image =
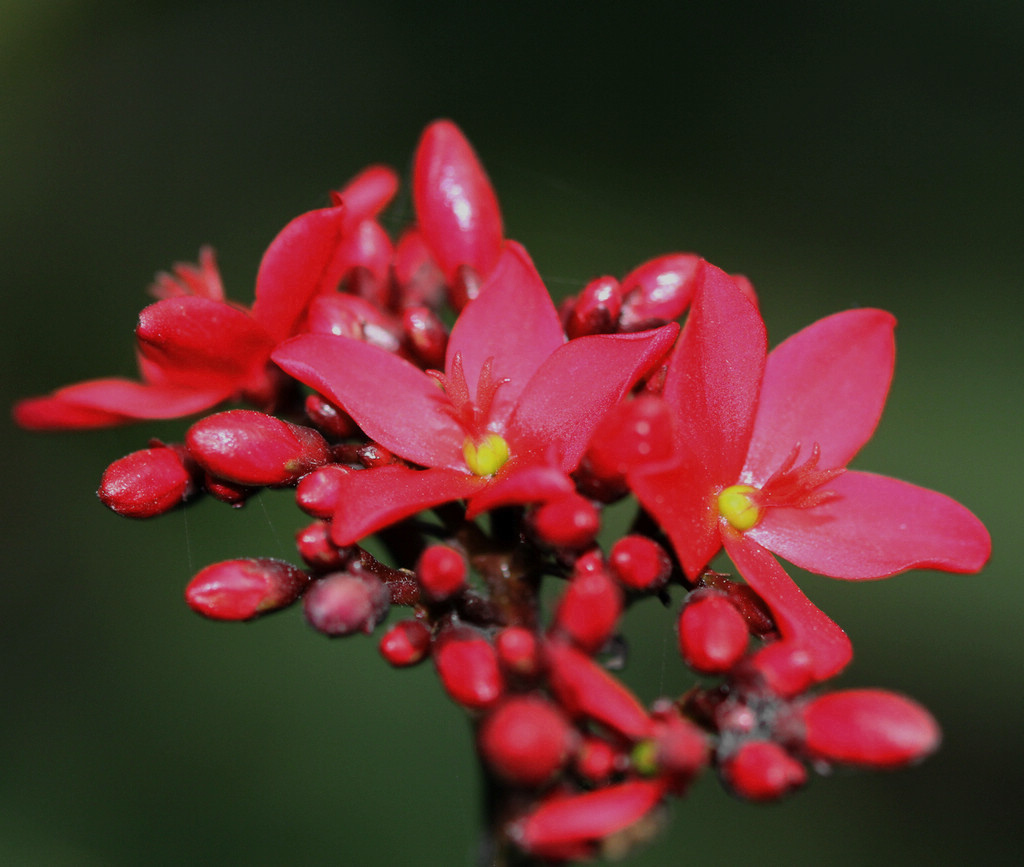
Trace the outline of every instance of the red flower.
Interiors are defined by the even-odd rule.
[[[990,555],[990,537],[980,521],[964,507],[943,495],[894,479],[845,468],[877,427],[894,366],[893,316],[877,309],[852,310],[823,319],[784,342],[766,357],[766,327],[753,304],[733,279],[705,262],[691,315],[669,364],[663,395],[673,414],[674,457],[660,464],[635,466],[628,476],[639,500],[669,534],[686,574],[695,578],[722,545],[777,615],[782,600],[798,621],[803,603],[786,575],[762,555],[765,548],[810,571],[843,579],[883,578],[914,567],[959,572],[978,571]]]
[[[321,334],[297,336],[276,350],[272,358],[284,370],[345,409],[367,435],[398,456],[427,470],[395,465],[355,472],[339,480],[342,489],[332,532],[337,544],[349,544],[394,522],[447,501],[469,498],[469,517],[500,504],[538,502],[564,495],[574,490],[567,474],[576,468],[597,422],[668,349],[676,333],[675,325],[640,334],[586,337],[566,343],[555,308],[529,257],[520,246],[510,241],[479,295],[458,318],[449,340],[444,374],[429,375],[407,361],[376,346],[348,338]]]
[[[41,430],[81,429],[105,427],[143,419],[166,419],[195,414],[229,399],[243,399],[264,407],[272,406],[281,382],[268,360],[275,345],[301,328],[309,302],[318,294],[335,290],[346,273],[358,264],[377,271],[391,258],[390,242],[373,218],[393,194],[397,182],[392,170],[377,166],[365,170],[334,196],[335,204],[294,218],[277,236],[264,254],[256,280],[256,299],[251,311],[226,301],[211,250],[201,250],[199,266],[177,265],[174,275],[159,274],[152,292],[162,299],[142,310],[136,332],[141,381],[119,378],[99,378],[64,387],[50,395],[23,400],[14,407],[15,421],[23,427]]]

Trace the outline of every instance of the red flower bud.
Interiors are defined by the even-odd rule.
[[[699,771],[708,763],[710,752],[708,737],[692,722],[682,717],[677,709],[670,703],[666,703],[652,714],[654,734],[651,740],[638,744],[633,753],[638,771],[649,776],[657,776],[665,780],[676,794],[682,794]]]
[[[776,800],[805,784],[807,777],[806,769],[779,745],[769,741],[752,741],[744,744],[720,766],[722,777],[727,786],[739,797],[760,802]]]
[[[338,572],[328,575],[314,582],[307,591],[303,601],[306,619],[312,627],[325,634],[333,637],[349,635],[358,631],[368,634],[387,616],[390,606],[391,594],[387,586],[375,576],[360,573]]]
[[[355,545],[340,547],[334,544],[330,535],[330,524],[324,521],[316,521],[296,533],[297,547],[300,555],[308,566],[320,572],[341,571],[359,556],[359,550]]]
[[[499,661],[503,669],[510,674],[521,677],[530,678],[537,676],[541,669],[541,652],[538,638],[535,632],[524,627],[512,627],[501,630],[496,637],[495,646]]]
[[[334,516],[340,495],[342,478],[352,472],[351,468],[334,462],[317,468],[303,476],[299,481],[296,488],[296,501],[299,508],[314,517],[328,519]]]
[[[782,640],[766,645],[749,659],[749,671],[762,680],[764,685],[777,696],[784,698],[790,698],[805,691],[816,682],[813,669],[813,660],[806,649],[789,641]]]
[[[749,630],[745,619],[727,597],[715,591],[696,591],[682,609],[679,620],[679,646],[682,657],[689,666],[700,673],[719,674],[730,671],[745,655],[749,639]]]
[[[549,546],[574,550],[582,550],[593,544],[600,529],[600,516],[597,510],[589,500],[576,493],[572,493],[548,502],[535,509],[531,516],[531,524],[534,532],[538,539]]]
[[[637,535],[626,535],[614,544],[609,555],[609,564],[615,577],[624,585],[634,590],[650,592],[658,590],[665,585],[671,573],[672,564],[669,556],[662,546],[645,536]]]
[[[448,339],[448,332],[439,316],[430,308],[423,306],[405,308],[402,315],[403,329],[418,360],[426,367],[434,369],[443,369]]]
[[[464,707],[474,710],[484,709],[494,704],[504,692],[504,681],[493,645],[477,630],[467,627],[447,629],[434,640],[433,658],[441,683],[450,697]]]
[[[661,398],[651,395],[642,395],[619,405],[606,415],[595,431],[585,457],[586,468],[593,475],[608,482],[623,481],[629,469],[639,464],[656,462],[669,458],[672,450],[672,435],[669,409]]]
[[[218,500],[236,508],[241,508],[249,497],[256,493],[257,489],[249,486],[238,484],[221,479],[204,471],[203,478],[203,487],[205,491]]]
[[[416,568],[416,576],[420,586],[428,598],[438,601],[446,599],[456,594],[464,587],[467,570],[466,562],[460,553],[446,545],[434,545],[424,550],[419,559]]]
[[[939,727],[930,713],[919,704],[898,694],[876,689],[857,689],[831,693],[813,699],[800,709],[799,716],[805,726],[804,748],[811,759],[880,768],[896,768],[922,759],[936,750],[942,737]]]
[[[331,460],[330,448],[321,436],[314,430],[289,423],[275,417],[251,410],[231,410],[209,416],[194,424],[186,434],[186,443],[191,454],[202,467],[212,474],[233,483],[252,486],[285,485],[295,481],[309,471]]]
[[[577,299],[572,303],[566,323],[566,331],[570,339],[587,335],[613,333],[618,330],[618,319],[622,304],[622,293],[619,283],[614,277],[604,276],[593,280],[584,288]]]
[[[407,667],[416,664],[424,659],[429,652],[431,637],[430,629],[421,621],[413,620],[404,620],[396,623],[384,633],[379,645],[380,653],[389,664],[395,667]]]
[[[101,479],[98,495],[104,505],[123,516],[137,518],[147,518],[162,514],[181,504],[196,492],[195,467],[184,454],[184,449],[161,445],[131,453],[108,466]]]
[[[591,654],[596,653],[608,640],[615,630],[623,607],[622,592],[602,565],[598,568],[592,568],[595,562],[600,563],[599,554],[596,558],[584,557],[580,559],[555,612],[551,629],[553,634],[567,637],[579,648]]]
[[[425,306],[435,310],[440,306],[445,296],[444,285],[444,278],[419,228],[414,226],[405,230],[400,237],[396,246],[392,265],[395,278],[400,294],[399,304],[403,307]]]
[[[209,618],[223,620],[246,620],[290,605],[301,595],[310,580],[308,574],[285,562],[270,558],[246,558],[221,562],[205,567],[190,581],[185,592],[186,603],[195,611]]]
[[[639,266],[623,279],[621,289],[624,298],[620,319],[622,330],[627,331],[643,330],[677,318],[683,314],[689,305],[697,286],[696,276],[700,257],[687,253],[664,254]]]
[[[620,750],[603,738],[592,735],[588,735],[583,738],[574,758],[573,765],[577,774],[585,780],[594,783],[605,783],[615,772],[624,768],[628,762],[628,757]]]
[[[627,782],[575,795],[559,795],[549,799],[520,819],[510,828],[509,836],[521,849],[541,857],[562,857],[569,846],[601,841],[638,823],[657,808],[665,793],[665,785],[656,779]]]
[[[308,419],[317,429],[335,439],[342,439],[355,435],[357,427],[352,419],[341,409],[319,395],[314,393],[307,396],[305,402],[305,412]]]
[[[654,731],[649,715],[633,694],[619,681],[589,657],[569,645],[558,642],[549,642],[546,649],[549,666],[549,684],[556,699],[570,715],[590,718],[629,740],[639,740],[649,737]]]
[[[478,745],[480,754],[494,773],[510,784],[537,788],[550,781],[568,762],[575,740],[575,733],[562,712],[547,699],[537,695],[517,695],[506,698],[485,718],[478,732]]]

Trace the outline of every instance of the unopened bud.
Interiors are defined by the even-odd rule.
[[[484,709],[494,704],[504,692],[505,685],[494,647],[480,631],[467,627],[448,629],[435,639],[432,656],[442,685],[453,700],[464,707],[475,710]]]
[[[743,666],[743,676],[747,677],[752,674],[756,678],[760,678],[764,686],[777,696],[784,698],[790,698],[805,691],[816,682],[813,660],[808,650],[790,641],[781,640],[769,644],[757,651]]]
[[[403,330],[418,360],[426,367],[432,369],[443,369],[449,335],[440,317],[427,306],[406,307],[402,315]]]
[[[539,695],[519,695],[506,698],[483,720],[478,735],[479,753],[494,773],[505,781],[514,785],[538,787],[550,781],[568,762],[575,740],[575,733],[563,713],[547,699]]]
[[[595,431],[585,457],[586,468],[593,475],[608,482],[623,482],[628,471],[639,464],[659,462],[670,457],[672,450],[672,435],[669,409],[661,398],[653,395],[642,395],[630,400],[623,402],[606,415]]]
[[[183,449],[170,446],[158,446],[131,453],[108,466],[101,479],[98,495],[104,505],[121,515],[134,518],[147,518],[162,514],[181,504],[196,492],[195,476],[196,468],[186,456]]]
[[[573,766],[577,774],[586,781],[597,784],[606,782],[612,775],[627,765],[628,759],[621,750],[614,746],[606,739],[592,735],[587,735],[583,739],[574,757]]]
[[[686,252],[662,255],[639,266],[623,278],[621,289],[624,298],[620,319],[623,331],[634,331],[643,330],[677,318],[683,314],[689,305],[697,287],[697,273],[700,257]]]
[[[403,620],[394,624],[382,637],[379,646],[380,653],[389,664],[395,667],[408,667],[422,661],[429,652],[431,639],[430,629],[422,622],[417,620]]]
[[[342,439],[355,435],[357,427],[351,417],[341,409],[318,394],[313,393],[307,396],[305,403],[306,416],[317,429],[335,439]]]
[[[633,590],[648,592],[656,591],[665,585],[671,573],[672,564],[668,554],[662,546],[645,536],[637,535],[627,535],[619,540],[613,545],[609,554],[609,564],[615,577],[623,584]]]
[[[735,753],[720,764],[720,769],[723,780],[733,793],[744,799],[761,802],[777,800],[803,785],[807,778],[806,769],[777,743],[770,741],[752,741],[742,744]]]
[[[502,630],[496,635],[495,646],[499,661],[503,669],[511,675],[528,679],[538,676],[542,666],[540,644],[536,633],[524,627],[511,626]]]
[[[572,304],[565,324],[567,335],[571,339],[586,335],[615,333],[618,329],[618,319],[622,304],[622,292],[619,283],[614,277],[606,276],[594,279],[587,284]]]
[[[586,498],[576,493],[572,493],[541,505],[531,514],[531,523],[534,533],[541,542],[552,547],[574,550],[583,550],[593,544],[600,529],[600,515],[592,503]]]
[[[302,477],[296,487],[296,504],[304,511],[314,517],[328,519],[333,517],[341,495],[343,479],[352,472],[351,468],[334,462],[317,468]]]
[[[188,585],[185,592],[187,604],[195,611],[209,618],[223,620],[246,620],[290,605],[301,595],[309,581],[309,575],[284,561],[268,558],[245,558],[226,561],[210,565],[199,572]]]
[[[745,619],[727,597],[714,591],[703,590],[695,593],[684,605],[679,618],[679,648],[684,661],[696,671],[707,674],[720,674],[730,671],[745,655],[749,640],[749,630]]]
[[[385,584],[374,576],[360,573],[339,572],[330,574],[314,582],[309,588],[303,600],[306,619],[313,628],[332,637],[346,636],[358,632],[371,633],[376,626],[385,619],[390,607],[391,593]]]
[[[416,565],[416,577],[426,596],[435,601],[440,601],[457,594],[465,585],[467,568],[465,560],[459,552],[445,545],[433,545],[424,550]]]
[[[552,625],[552,633],[568,637],[575,645],[586,652],[593,654],[605,645],[616,629],[623,605],[622,592],[601,563],[599,554],[589,555],[580,558],[567,587],[556,609]]]
[[[639,743],[634,750],[633,755],[637,770],[648,776],[658,776],[668,782],[675,794],[682,794],[702,768],[708,763],[710,752],[708,737],[692,722],[682,717],[677,709],[670,703],[666,702],[652,712],[653,734],[651,740]]]
[[[359,557],[359,549],[355,545],[340,547],[332,541],[330,523],[323,521],[316,521],[296,533],[296,544],[300,555],[308,566],[321,573],[342,570]]]
[[[204,471],[203,476],[203,489],[214,498],[235,508],[241,508],[249,497],[256,493],[258,489],[253,487],[239,484],[222,479]]]
[[[306,473],[332,459],[330,449],[323,437],[312,429],[292,424],[272,416],[250,410],[231,410],[209,416],[194,424],[185,436],[190,453],[201,466],[213,475],[237,484],[254,486],[285,485],[295,481]]]

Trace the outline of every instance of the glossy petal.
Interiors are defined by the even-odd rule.
[[[279,341],[294,333],[311,298],[321,292],[333,290],[342,276],[335,264],[336,252],[350,221],[345,206],[336,206],[307,212],[290,221],[274,239],[264,254],[257,275],[253,316]]]
[[[865,309],[842,312],[813,323],[775,348],[768,357],[744,479],[760,484],[780,466],[798,442],[802,447],[801,460],[806,459],[814,443],[821,445],[821,468],[844,467],[873,433],[883,409],[893,371],[895,352],[893,332],[896,320],[884,310]]]
[[[466,517],[470,520],[483,513],[499,506],[538,503],[559,498],[576,490],[570,478],[562,471],[552,466],[540,464],[523,465],[517,461],[509,461],[487,484],[471,497],[467,509]]]
[[[383,165],[370,165],[348,181],[343,189],[332,194],[333,204],[344,204],[349,221],[356,222],[373,218],[390,203],[399,187],[398,175],[391,167]]]
[[[449,469],[435,469],[419,470],[397,465],[352,472],[340,480],[339,505],[332,524],[332,538],[336,545],[349,545],[398,521],[437,505],[470,496],[486,483],[485,479]]]
[[[418,223],[437,261],[450,281],[459,265],[468,265],[482,277],[486,277],[499,259],[503,234],[501,215],[496,196],[483,168],[468,141],[451,121],[439,120],[427,127],[420,140],[416,153],[413,172],[413,196]]]
[[[283,370],[345,409],[367,435],[404,459],[420,465],[466,469],[462,450],[465,434],[445,409],[448,403],[437,383],[412,364],[391,353],[362,341],[328,335],[308,334],[287,341],[273,353],[273,359]]]
[[[746,581],[769,607],[776,621],[783,641],[807,650],[815,681],[822,681],[839,673],[853,657],[852,645],[845,632],[806,597],[772,555],[747,535],[729,531],[723,534],[726,551]]]
[[[827,485],[840,496],[812,509],[767,509],[761,522],[747,533],[753,540],[804,569],[837,578],[852,579],[884,578],[911,568],[932,568],[953,572],[976,572],[986,563],[991,549],[991,539],[983,524],[968,509],[943,494],[888,477],[857,471],[848,471]]]
[[[145,373],[154,385],[175,386],[205,390],[235,390],[257,369],[265,364],[274,345],[272,338],[247,312],[222,302],[195,296],[184,296],[160,301],[145,308],[140,315],[136,335]]]
[[[544,461],[551,454],[561,469],[569,472],[577,467],[599,422],[628,392],[635,383],[655,366],[670,348],[678,332],[676,324],[670,324],[656,330],[631,334],[584,336],[560,346],[544,363],[530,381],[521,396],[509,425],[507,438],[514,455],[532,455]]]
[[[726,273],[705,262],[689,319],[670,363],[664,391],[664,398],[676,408],[676,438],[682,447],[690,450],[699,461],[710,484],[718,488],[735,483],[743,466],[750,439],[765,360],[767,341],[764,324],[755,307]]]
[[[119,378],[107,378],[87,381],[64,387],[50,395],[23,400],[14,407],[14,419],[21,427],[34,430],[64,430],[102,428],[144,419],[169,419],[191,414],[210,408],[228,397],[230,392],[223,389],[196,389],[146,384]]]
[[[485,361],[493,356],[492,376],[510,380],[498,388],[493,402],[492,417],[505,421],[523,389],[541,365],[565,340],[557,311],[527,252],[517,243],[509,242],[477,298],[463,310],[452,330],[447,349],[446,367],[450,372],[455,354],[461,354],[470,395],[476,395],[480,371]]]

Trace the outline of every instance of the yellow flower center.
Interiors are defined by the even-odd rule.
[[[480,476],[490,476],[497,472],[506,462],[510,456],[508,444],[501,436],[495,433],[489,433],[479,442],[468,436],[464,442],[463,452],[467,466],[473,474]]]
[[[758,521],[761,515],[761,509],[750,496],[758,490],[751,485],[733,485],[722,490],[718,497],[718,506],[719,512],[728,522],[731,526],[740,531],[744,531],[753,527]]]

